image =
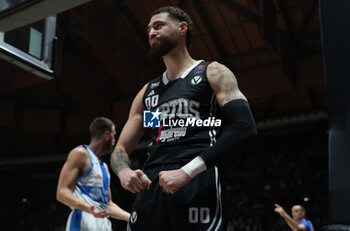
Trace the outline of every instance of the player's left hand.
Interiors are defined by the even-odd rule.
[[[93,205],[91,205],[90,208],[90,212],[94,217],[99,218],[103,218],[109,215],[109,212],[106,210],[99,210]]]
[[[162,188],[163,186],[163,191],[172,194],[178,191],[178,189],[185,185],[191,181],[191,177],[186,174],[182,169],[179,169],[175,170],[161,171],[159,174],[159,183]]]

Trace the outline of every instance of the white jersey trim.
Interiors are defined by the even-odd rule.
[[[211,126],[209,129],[210,145],[211,148],[216,142],[216,133],[215,126]],[[211,98],[210,105],[210,117],[213,117],[215,115],[216,111],[216,98],[214,93],[213,93]]]
[[[187,76],[190,71],[201,62],[204,60],[199,60],[197,61],[183,73],[180,77],[183,79]],[[169,81],[166,74],[167,72],[166,70],[162,75],[162,80],[164,85],[166,85],[170,82]]]
[[[217,205],[214,219],[213,219],[212,223],[207,230],[208,231],[215,230],[215,231],[219,229],[221,225],[222,221],[222,211],[221,194],[221,185],[218,176],[218,169],[215,165],[215,176],[217,195]],[[216,223],[216,227],[214,227],[215,225]]]

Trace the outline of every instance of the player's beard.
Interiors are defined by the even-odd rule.
[[[159,39],[159,43],[151,45],[150,50],[150,52],[151,56],[156,57],[161,57],[167,54],[175,48],[178,45],[176,33],[175,31],[171,36],[162,38]]]
[[[112,138],[110,138],[105,144],[105,152],[111,152],[113,149],[114,143]]]

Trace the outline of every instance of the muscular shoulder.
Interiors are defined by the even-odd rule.
[[[217,62],[212,62],[214,63],[209,64],[207,70],[207,77],[211,87],[216,95],[219,105],[222,106],[228,102],[235,99],[246,99],[244,95],[239,91],[237,80],[235,76],[231,70],[224,65]]]
[[[142,112],[144,108],[143,99],[144,96],[147,88],[149,84],[150,83],[146,83],[139,92],[138,92],[133,101],[131,107],[129,114],[129,119],[134,117],[134,116],[138,117],[142,116]]]
[[[135,98],[134,100],[134,104],[135,103],[142,105],[143,105],[142,102],[142,100],[147,89],[149,84],[151,84],[151,82],[147,83],[146,83],[138,93]]]
[[[151,81],[147,83],[146,83],[139,92],[139,95],[141,92],[142,96],[146,91],[148,87],[150,84],[154,84],[155,83]]]
[[[72,150],[71,151],[68,156],[67,159],[66,163],[73,167],[77,167],[82,170],[85,170],[87,167],[89,163],[89,158],[88,151],[83,147],[77,147]]]
[[[233,86],[237,85],[237,81],[235,76],[229,68],[228,68],[224,65],[217,62],[213,62],[208,65],[207,72],[208,80],[212,86],[212,87],[214,91],[223,86],[223,84],[228,83]]]
[[[218,62],[214,61],[215,62],[211,62],[208,66],[208,71],[216,71],[226,69],[228,69],[226,66]]]

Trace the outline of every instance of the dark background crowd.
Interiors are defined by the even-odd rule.
[[[303,204],[306,208],[307,216],[313,223],[315,230],[320,230],[322,226],[327,224],[328,199],[328,153],[327,149],[328,135],[323,129],[319,131],[305,132],[292,132],[272,134],[261,134],[240,153],[227,153],[228,157],[221,165],[222,200],[223,210],[223,221],[228,231],[279,231],[290,230],[283,219],[274,210],[274,204],[279,203],[289,213],[293,204]],[[55,197],[58,175],[63,162],[28,165],[1,166],[2,185],[1,196],[2,213],[1,220],[1,230],[48,230],[59,231],[64,230],[70,209],[56,201]],[[112,171],[111,186],[114,201],[123,208],[130,211],[134,196],[129,192],[123,189]],[[145,157],[143,150],[132,155],[133,167],[140,167]],[[113,226],[115,230],[125,230],[126,222],[113,220]],[[105,156],[105,161],[109,164],[109,156]]]
[[[278,231],[291,230],[280,216],[274,212],[274,204],[278,202],[290,214],[291,207],[296,204],[300,204],[306,207],[307,216],[313,223],[315,230],[320,230],[323,225],[327,224],[327,199],[328,181],[327,164],[328,160],[327,149],[327,137],[325,133],[309,133],[301,134],[297,133],[282,136],[270,137],[262,137],[243,155],[237,155],[225,167],[223,177],[223,201],[226,217],[225,215],[226,222],[233,226],[228,230],[251,231],[271,230]]]

